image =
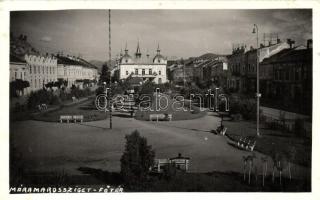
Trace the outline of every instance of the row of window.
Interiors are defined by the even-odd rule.
[[[18,73],[16,70],[14,73],[14,80],[19,79],[25,80],[24,79],[25,76],[26,78],[26,72],[20,72],[20,76],[19,78]]]
[[[146,75],[146,70],[144,69],[142,69],[142,75]],[[152,69],[149,69],[148,71],[150,76],[151,75],[153,74]],[[137,69],[135,69],[135,75],[138,75],[139,74],[139,70]],[[126,71],[126,75],[129,75],[129,71]],[[161,75],[161,71],[160,69],[158,75]]]
[[[69,71],[66,69],[64,69],[64,76],[71,75],[87,76],[93,76],[93,73],[86,71],[87,72],[77,70],[77,71],[70,70],[72,71],[69,70]]]
[[[255,72],[256,68],[255,70],[255,66],[253,63],[252,65],[250,64],[249,63],[247,67],[243,66],[242,67],[242,71],[245,71],[246,68],[247,72]],[[236,63],[238,64],[232,65],[231,70],[232,68],[232,72],[236,72],[240,73],[240,69],[241,69],[240,63]]]
[[[290,69],[286,69],[288,70],[282,69],[275,69],[274,72],[274,79],[277,80],[288,80],[286,81],[293,80],[298,81],[302,79],[307,79],[307,75],[306,71],[302,68],[292,68]]]
[[[37,66],[39,67],[33,66],[34,67],[30,66],[29,67],[30,74],[34,73],[35,74],[54,74],[55,72],[55,68],[53,67]]]

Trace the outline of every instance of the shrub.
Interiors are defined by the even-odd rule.
[[[58,96],[54,95],[53,94],[53,93],[44,89],[34,92],[31,92],[30,97],[29,95],[27,106],[28,104],[28,108],[35,108],[37,105],[42,104],[47,104],[56,105],[60,104],[60,99]]]
[[[144,188],[145,184],[146,184],[148,179],[149,169],[153,166],[155,154],[151,146],[148,145],[146,138],[140,136],[139,132],[136,130],[131,134],[126,136],[126,141],[125,150],[121,158],[121,174],[123,178],[125,185],[129,188]]]

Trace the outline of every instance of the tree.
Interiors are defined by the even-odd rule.
[[[54,82],[48,82],[49,83],[45,84],[45,87],[48,88],[53,89],[51,88],[55,86]]]
[[[14,96],[19,96],[20,94],[24,95],[23,94],[24,89],[30,86],[29,82],[24,80],[19,79],[15,79],[17,80],[11,82],[10,84],[10,88],[12,92],[13,97]],[[18,92],[18,95],[17,94]]]
[[[100,81],[99,79],[100,84],[102,84],[104,82],[109,83],[110,77],[110,70],[106,62],[105,64],[103,64],[101,71]]]
[[[121,174],[123,178],[125,185],[129,188],[143,188],[146,183],[147,183],[148,179],[149,169],[153,166],[155,154],[151,146],[147,144],[146,138],[140,136],[139,132],[136,130],[129,135],[126,135],[126,141],[125,150],[121,158]]]

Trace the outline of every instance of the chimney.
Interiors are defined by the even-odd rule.
[[[264,46],[265,45],[261,43],[260,46],[260,48],[263,48]]]
[[[308,39],[307,42],[307,49],[309,49],[313,48],[312,41],[312,39]]]
[[[277,42],[277,44],[281,43],[281,41],[278,37]]]
[[[295,41],[290,39],[287,39],[287,43],[289,44],[290,48],[290,49],[294,47],[293,45],[295,44]]]
[[[253,50],[254,49],[253,46],[250,46],[250,50]]]

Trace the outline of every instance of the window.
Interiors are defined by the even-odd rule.
[[[142,69],[142,75],[145,75],[145,69]]]
[[[152,75],[152,69],[149,69],[149,75]]]
[[[40,66],[38,66],[38,74],[40,74]]]
[[[36,66],[34,66],[34,73],[36,74],[37,73],[36,70]]]
[[[15,72],[15,79],[17,79],[17,72]]]
[[[162,83],[162,79],[160,77],[158,80],[158,84],[161,84]]]
[[[161,75],[161,71],[159,69],[159,75]]]
[[[32,67],[30,65],[29,69],[31,75],[32,73]]]
[[[126,71],[126,75],[129,75],[129,73],[130,72]]]
[[[138,69],[135,69],[135,74],[138,75]]]

